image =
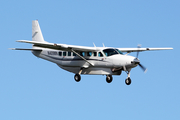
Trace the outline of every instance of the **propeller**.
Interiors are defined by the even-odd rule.
[[[147,72],[147,68],[143,66],[143,65],[139,63],[138,66],[139,64],[140,68],[144,71],[145,74]]]
[[[147,68],[143,66],[140,62],[138,58],[139,54],[139,48],[141,48],[141,45],[139,43],[137,47],[138,49],[136,57],[136,60],[134,62],[139,65],[139,66],[144,72],[145,74],[147,70]]]
[[[140,48],[141,48],[141,44],[138,44],[137,48],[138,48],[139,51],[139,47]],[[138,58],[139,54],[139,52],[138,50],[137,53],[136,58]]]

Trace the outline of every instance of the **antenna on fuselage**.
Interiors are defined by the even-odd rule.
[[[94,47],[96,47],[96,46],[93,42]]]
[[[104,43],[102,43],[103,45],[103,47],[105,47]]]

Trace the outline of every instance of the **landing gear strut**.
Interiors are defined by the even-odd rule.
[[[130,71],[127,71],[127,74],[128,76],[125,81],[126,85],[130,85],[131,83],[130,75]]]
[[[107,75],[106,80],[107,83],[111,83],[113,79],[112,75]]]

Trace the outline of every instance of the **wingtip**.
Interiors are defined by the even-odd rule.
[[[16,40],[16,42],[22,42],[24,40]]]
[[[15,48],[7,48],[10,50],[15,50]]]

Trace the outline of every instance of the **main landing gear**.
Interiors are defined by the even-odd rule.
[[[81,76],[80,75],[82,72],[83,68],[81,68],[78,74],[75,74],[74,78],[76,82],[79,82],[81,80]]]
[[[106,80],[107,83],[111,83],[113,79],[112,75],[107,75]]]
[[[81,80],[81,76],[79,74],[75,74],[74,78],[76,82],[79,82]]]
[[[131,83],[131,79],[128,77],[125,81],[126,85],[130,85]]]
[[[106,80],[107,83],[111,83],[113,79],[112,75],[107,75]],[[74,78],[76,82],[78,82],[82,79],[81,78],[80,74],[75,74]]]

